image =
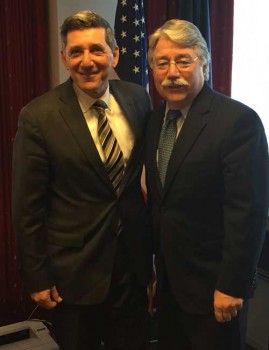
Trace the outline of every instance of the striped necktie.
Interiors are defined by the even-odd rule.
[[[105,110],[107,106],[105,102],[101,100],[97,100],[92,107],[97,110],[98,116],[98,134],[101,145],[103,149],[106,161],[105,163],[105,167],[111,181],[116,192],[118,192],[124,171],[124,159],[123,154],[117,141],[111,129],[106,116]]]
[[[166,119],[163,125],[160,135],[158,149],[158,168],[161,182],[164,187],[166,175],[168,165],[173,148],[176,140],[177,132],[177,121],[181,114],[180,110],[169,110],[167,114]]]

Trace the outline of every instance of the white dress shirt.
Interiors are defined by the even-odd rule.
[[[107,104],[106,115],[108,122],[114,135],[117,140],[122,151],[126,163],[129,158],[134,144],[134,135],[128,122],[121,109],[119,105],[112,94],[110,94],[109,88],[107,88],[105,94],[98,99],[102,100]],[[74,89],[78,99],[80,106],[85,118],[88,127],[102,161],[105,162],[105,158],[103,150],[99,140],[97,129],[98,125],[98,120],[97,111],[91,108],[96,100],[88,95],[74,84],[73,85]]]

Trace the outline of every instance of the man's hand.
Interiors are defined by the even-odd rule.
[[[154,301],[156,293],[156,276],[154,275],[148,285],[147,291],[148,293],[148,311],[151,317],[152,316],[154,315],[154,306],[155,302]]]
[[[215,290],[214,295],[214,303],[215,317],[218,322],[222,322],[231,321],[232,318],[237,316],[237,311],[243,308],[243,299],[227,295],[217,290]]]
[[[63,300],[62,299],[59,295],[57,290],[55,286],[54,286],[50,289],[48,289],[43,291],[32,293],[31,292],[31,297],[37,304],[43,308],[47,309],[51,309],[55,307],[56,307],[57,303],[59,303]]]

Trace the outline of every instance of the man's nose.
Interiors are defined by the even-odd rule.
[[[167,75],[168,77],[172,76],[176,76],[176,77],[180,76],[180,72],[177,66],[175,61],[170,61],[169,63],[168,72],[167,70]]]
[[[91,54],[88,51],[84,51],[82,58],[82,64],[85,66],[91,66],[93,63]]]

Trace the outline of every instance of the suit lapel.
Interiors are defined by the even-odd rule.
[[[61,103],[59,112],[62,117],[68,126],[71,133],[79,146],[81,150],[89,161],[93,169],[96,173],[110,190],[114,191],[113,187],[97,150],[95,144],[93,140],[85,119],[78,102],[77,98],[73,89],[71,80],[68,80],[66,83],[62,84],[60,91],[60,99]]]
[[[165,185],[163,189],[160,179],[157,163],[157,153],[159,138],[165,111],[165,104],[156,112],[151,116],[152,122],[150,125],[148,137],[150,141],[147,141],[148,147],[148,154],[150,155],[148,158],[148,167],[152,173],[152,177],[154,180],[160,196],[164,196],[169,189],[176,173],[180,167],[181,164],[195,143],[201,133],[206,126],[209,107],[209,99],[205,102],[205,98],[197,99],[191,107],[185,122],[178,137],[170,159],[167,171]],[[200,94],[202,94],[202,90]]]
[[[165,110],[165,105],[163,105],[159,110],[153,113],[152,112],[150,125],[148,129],[147,140],[148,153],[149,157],[147,157],[148,159],[148,170],[150,169],[151,174],[151,178],[155,181],[159,194],[160,193],[161,196],[163,192],[163,189],[159,175],[159,173],[157,163],[157,152],[160,133],[162,127]]]
[[[175,174],[193,146],[206,125],[206,121],[202,118],[198,118],[202,116],[195,115],[195,117],[191,112],[188,116],[181,130],[172,153],[169,163],[167,171],[166,180],[164,190],[166,191],[169,187],[172,181]]]
[[[209,115],[210,106],[212,98],[212,91],[205,84],[200,93],[196,98],[193,103],[191,107],[178,137],[170,159],[169,165],[167,170],[166,181],[164,191],[165,193],[170,187],[173,179],[181,164],[187,156],[207,124]]]
[[[135,136],[135,143],[139,143],[139,139],[141,138],[142,134],[142,130],[141,125],[140,125],[138,116],[136,114],[136,109],[134,104],[134,100],[131,95],[125,90],[120,89],[120,84],[116,85],[118,81],[110,81],[110,90],[111,92],[122,109],[124,114],[126,117]]]
[[[142,143],[141,139],[143,135],[143,128],[139,120],[135,106],[132,98],[130,93],[128,94],[125,90],[121,89],[120,85],[121,81],[110,81],[110,90],[117,102],[120,106],[123,112],[126,117],[134,135],[134,145],[128,161],[126,167],[120,188],[119,193],[121,193],[126,185],[129,181],[131,176],[136,176],[136,171],[134,170],[139,169],[138,162],[141,162],[141,153]]]

